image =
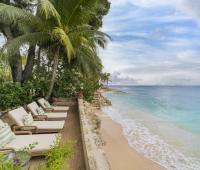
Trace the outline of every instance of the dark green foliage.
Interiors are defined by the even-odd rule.
[[[103,23],[103,17],[108,14],[108,12],[110,8],[110,2],[107,0],[98,0],[98,3],[97,1],[98,5],[96,7],[95,11],[95,15],[92,16],[90,20],[89,25],[93,26],[96,29],[100,29],[98,28],[102,27]]]
[[[84,98],[84,99],[89,102],[91,102],[93,100],[94,94],[98,88],[99,89],[101,86],[101,84],[99,84],[99,79],[96,77],[85,77],[82,79],[82,83],[84,84],[83,92],[82,90]]]
[[[91,101],[94,93],[101,85],[102,81],[108,81],[108,78],[101,79],[103,66],[100,58],[97,52],[98,47],[105,48],[106,44],[110,37],[98,29],[102,26],[102,19],[108,12],[111,4],[106,0],[42,0],[34,1],[18,0],[8,1],[0,0],[1,4],[0,16],[3,25],[0,25],[0,31],[7,37],[9,36],[3,32],[5,26],[10,25],[9,30],[13,33],[9,40],[5,46],[6,52],[12,56],[7,65],[16,66],[11,68],[13,81],[24,83],[20,84],[12,84],[9,79],[3,80],[6,84],[0,84],[0,110],[14,107],[26,104],[40,97],[77,97],[78,94],[82,93],[87,101]],[[26,59],[25,69],[23,69],[19,49],[25,44],[33,45],[37,47],[33,52],[32,60]],[[37,11],[35,16],[29,12],[34,8],[33,2],[37,4]],[[29,78],[24,80],[23,77],[27,70],[31,73]],[[0,67],[0,75],[6,73]],[[5,5],[6,3],[13,6]],[[13,77],[17,77],[16,81]],[[15,75],[14,73],[20,73]]]
[[[32,98],[31,91],[26,85],[22,86],[20,84],[14,83],[3,83],[5,84],[0,84],[0,106],[1,110],[18,106],[22,105],[22,106],[27,103],[32,101]]]
[[[69,69],[65,69],[63,73],[62,71],[57,75],[59,75],[56,81],[53,94],[56,97],[75,97],[80,93],[82,93],[87,101],[91,101],[93,99],[93,95],[96,90],[100,87],[98,79],[98,76],[85,76],[78,71],[78,69],[73,68],[71,69],[67,68]]]
[[[36,79],[38,80],[33,80],[30,82],[25,83],[21,85],[18,83],[11,83],[13,82],[7,83],[0,83],[0,110],[3,110],[20,106],[23,106],[31,102],[35,99],[39,97],[45,96],[45,92],[46,94],[48,84],[45,81]]]

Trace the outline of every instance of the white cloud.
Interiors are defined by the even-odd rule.
[[[135,79],[131,77],[125,76],[124,77],[121,73],[117,72],[114,72],[111,77],[111,83],[109,84],[115,85],[119,85],[123,84],[124,85],[129,85],[131,84],[134,85],[132,84],[136,85],[138,80]]]
[[[198,0],[182,0],[179,2],[178,9],[180,9],[181,10],[188,15],[189,15],[194,18],[199,22],[200,22],[200,1]]]
[[[113,5],[109,14],[105,19],[103,31],[105,31],[114,37],[114,41],[109,44],[106,51],[100,51],[105,69],[105,71],[112,73],[113,84],[123,84],[162,85],[177,85],[175,84],[195,85],[200,84],[200,54],[200,45],[199,43],[200,33],[199,29],[195,23],[200,17],[198,9],[200,9],[199,0],[160,0],[112,0]]]
[[[161,1],[157,0],[110,0],[113,5],[115,6],[119,6],[124,5],[128,3],[142,7],[148,8],[150,7],[161,6],[168,5],[172,5],[176,4],[178,0],[159,0]]]
[[[131,4],[142,8],[152,8],[164,6],[170,6],[175,8],[180,11],[181,11],[187,15],[192,17],[196,19],[196,20],[200,22],[200,1],[198,0],[110,0],[114,8],[117,6],[122,6],[127,4]]]
[[[200,60],[198,57],[199,52],[191,49],[189,50],[185,50],[190,42],[189,40],[177,43],[167,44],[161,48],[157,48],[153,46],[147,44],[142,41],[134,40],[129,41],[121,42],[111,42],[108,46],[107,50],[101,53],[105,70],[106,71],[114,74],[113,78],[113,84],[124,84],[128,85],[132,84],[153,85],[157,84],[160,85],[168,85],[185,84],[189,85],[193,83],[194,84],[200,84]],[[176,41],[178,42],[178,38]]]

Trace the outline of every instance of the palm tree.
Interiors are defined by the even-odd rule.
[[[99,73],[102,69],[102,64],[96,50],[97,49],[97,45],[104,48],[107,41],[110,37],[104,33],[97,30],[99,28],[96,24],[92,23],[93,19],[98,16],[97,12],[102,11],[101,13],[106,14],[108,9],[105,9],[104,4],[108,5],[106,0],[70,0],[61,0],[59,1],[55,0],[51,0],[61,17],[63,24],[67,26],[69,30],[68,34],[73,45],[75,51],[75,55],[74,59],[78,65],[83,74],[91,74],[91,73],[95,74]]]
[[[69,63],[76,56],[77,63],[83,70],[88,72],[88,68],[92,69],[95,73],[102,69],[101,62],[96,52],[97,46],[98,43],[101,47],[104,47],[106,42],[105,34],[98,31],[87,25],[90,21],[90,17],[92,16],[97,4],[97,0],[72,0],[68,1],[64,0],[38,0],[36,16],[32,14],[18,8],[0,3],[0,19],[5,22],[15,23],[19,28],[23,30],[24,34],[7,42],[5,47],[8,53],[12,53],[17,50],[23,45],[28,43],[30,46],[34,44],[41,45],[51,50],[54,55],[53,60],[52,76],[50,81],[49,90],[47,94],[47,99],[51,96],[54,85],[56,78],[56,73],[58,65],[58,60],[60,53],[64,54],[67,58]]]
[[[54,56],[53,61],[52,76],[50,82],[49,90],[47,96],[48,99],[52,92],[55,81],[56,76],[56,72],[58,64],[58,60],[60,49],[63,48],[69,61],[73,55],[74,51],[70,40],[65,30],[66,28],[61,23],[60,16],[56,10],[51,2],[47,0],[38,0],[37,10],[37,14],[35,16],[23,10],[16,7],[11,6],[4,4],[0,4],[0,17],[4,22],[8,22],[16,23],[21,29],[26,30],[24,34],[7,42],[6,47],[8,53],[12,53],[18,50],[23,45],[28,43],[29,45],[38,44],[47,44],[51,49]]]
[[[101,75],[101,79],[102,83],[106,83],[108,87],[108,81],[109,83],[111,74],[109,73],[102,73]]]
[[[11,68],[11,70],[13,82],[20,82],[20,83],[29,79],[32,77],[32,71],[34,63],[35,50],[35,46],[30,46],[28,53],[27,63],[24,70],[22,72],[22,59],[19,50],[12,54],[9,58],[9,64]],[[19,30],[16,26],[12,24],[8,24],[8,22],[4,23],[1,20],[0,22],[0,31],[6,38],[8,40],[12,39],[22,34],[21,30]],[[23,0],[0,0],[0,3],[3,3],[9,5],[15,6],[19,8],[26,9],[26,10],[31,12],[33,8],[34,4],[29,1]]]

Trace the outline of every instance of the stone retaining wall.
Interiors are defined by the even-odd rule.
[[[93,128],[90,122],[91,121],[88,117],[86,113],[85,114],[84,102],[82,99],[78,99],[78,105],[79,109],[80,121],[82,136],[83,146],[85,161],[86,166],[86,170],[111,170],[111,169],[107,160],[104,154],[104,153],[103,149],[96,144],[95,139],[97,135],[93,132]]]

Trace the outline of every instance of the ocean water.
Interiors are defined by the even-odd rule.
[[[103,111],[114,120],[122,125],[124,134],[128,140],[130,145],[147,158],[152,160],[157,163],[170,170],[200,170],[200,87],[170,87],[148,86],[114,86],[113,88],[125,91],[126,93],[118,94],[110,93],[106,93],[105,96],[112,101],[112,106],[103,108]]]

